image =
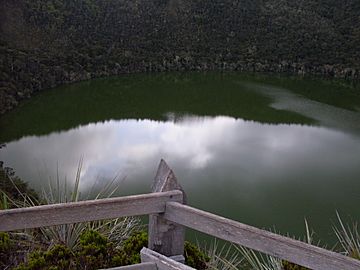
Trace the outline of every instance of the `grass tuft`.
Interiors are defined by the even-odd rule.
[[[342,253],[347,256],[360,260],[360,235],[357,222],[354,222],[350,225],[345,225],[342,220],[338,212],[336,212],[337,215],[338,225],[333,226],[333,229],[335,233],[339,243],[342,249]]]
[[[215,238],[209,245],[205,245],[202,249],[199,243],[197,243],[198,249],[203,251],[209,259],[207,263],[207,269],[216,270],[214,269],[231,270],[237,270],[242,265],[243,259],[239,253],[235,250],[232,244],[225,244],[221,243]]]
[[[63,245],[67,247],[71,250],[78,248],[80,235],[89,230],[98,232],[108,238],[117,247],[134,232],[140,229],[140,219],[133,217],[126,217],[110,220],[106,220],[72,224],[67,224],[55,226],[39,228],[36,232],[33,241],[38,241],[47,246]],[[40,199],[35,199],[20,190],[13,179],[9,177],[11,182],[18,194],[21,200],[11,201],[11,203],[17,207],[27,207],[45,204],[51,204],[75,202],[92,199],[110,198],[120,188],[121,182],[117,175],[110,181],[105,184],[96,194],[93,189],[85,196],[81,196],[81,173],[83,165],[83,156],[79,161],[73,187],[69,186],[66,178],[61,179],[57,168],[56,180],[48,178],[48,186],[42,190]],[[7,207],[8,201],[12,200],[4,194],[0,206],[3,208]]]

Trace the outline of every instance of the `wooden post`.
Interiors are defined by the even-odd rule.
[[[184,249],[185,229],[184,227],[173,222],[168,221],[163,218],[163,214],[154,214],[149,216],[149,237],[148,248],[169,257],[171,256],[184,255]],[[163,192],[175,190],[179,190],[183,192],[183,200],[179,203],[185,203],[186,199],[185,194],[181,186],[177,182],[177,180],[173,172],[169,167],[164,160],[161,160],[158,169],[152,188],[152,192]]]

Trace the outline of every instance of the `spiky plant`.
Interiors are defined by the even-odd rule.
[[[208,245],[202,247],[198,242],[197,244],[198,248],[205,254],[210,258],[207,264],[208,269],[215,270],[215,269],[234,270],[238,270],[241,265],[243,258],[237,253],[232,244],[224,244],[220,243],[215,237],[214,240]]]
[[[359,231],[357,222],[353,222],[352,225],[344,225],[344,224],[338,212],[336,212],[337,218],[339,224],[332,227],[335,233],[344,254],[344,255],[360,260],[360,233]]]
[[[280,270],[293,269],[306,270],[307,268],[298,265],[269,255],[260,253],[248,248],[241,246],[235,245],[235,247],[238,252],[244,258],[244,263],[243,268],[247,269],[258,270]],[[309,244],[313,244],[313,238],[314,232],[310,228],[306,219],[305,220],[305,228],[306,234],[303,241]]]
[[[262,270],[282,270],[282,261],[279,259],[272,256],[260,253],[248,248],[242,246],[236,245],[235,246],[235,247],[237,251],[243,258],[243,269]]]
[[[48,245],[52,246],[58,244],[64,245],[71,249],[76,249],[79,244],[79,238],[82,233],[88,230],[97,231],[106,237],[117,246],[120,246],[122,241],[130,236],[136,230],[140,228],[140,219],[132,217],[120,218],[110,220],[106,220],[82,223],[58,225],[58,226],[43,227],[38,230],[40,233],[37,238]],[[91,198],[89,195],[95,193],[90,191],[87,196],[81,196],[80,190],[81,178],[81,172],[83,164],[83,158],[80,158],[73,187],[69,188],[66,178],[62,180],[59,175],[58,170],[55,181],[49,179],[48,184],[48,188],[42,190],[41,196],[41,200],[35,200],[18,190],[14,181],[13,183],[23,199],[21,202],[14,202],[16,206],[23,207],[36,206],[42,204],[50,204],[76,202],[83,200],[107,198],[111,197],[119,188],[121,183],[116,176],[104,186]]]

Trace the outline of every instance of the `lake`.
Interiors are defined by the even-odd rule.
[[[6,165],[15,169],[17,175],[38,190],[48,185],[49,179],[55,179],[57,174],[69,182],[74,181],[79,161],[83,157],[81,176],[81,189],[84,193],[117,177],[121,183],[120,195],[149,192],[160,159],[164,158],[174,171],[179,181],[187,193],[190,205],[237,220],[244,223],[299,237],[305,236],[305,218],[316,233],[315,238],[331,246],[333,239],[332,227],[336,220],[336,210],[346,220],[360,220],[360,88],[343,82],[304,78],[228,73],[167,73],[161,74],[143,74],[99,79],[67,85],[40,93],[0,118],[0,141],[7,145],[0,150],[0,158]]]

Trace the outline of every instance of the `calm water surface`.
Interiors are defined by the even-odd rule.
[[[80,157],[84,157],[81,185],[83,192],[95,186],[99,186],[117,176],[123,181],[119,195],[148,192],[161,157],[165,159],[173,169],[188,195],[189,204],[249,224],[299,236],[305,235],[304,217],[323,242],[331,243],[331,230],[337,209],[347,219],[360,220],[360,99],[359,90],[333,82],[230,74],[191,74],[137,75],[98,80],[76,84],[45,92],[0,119],[0,141],[6,142],[6,147],[0,150],[0,160],[5,161],[5,165],[13,167],[18,175],[39,190],[59,171],[61,178],[74,179]]]

